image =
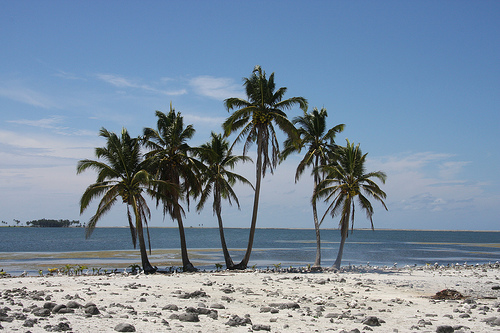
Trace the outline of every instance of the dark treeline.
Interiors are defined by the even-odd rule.
[[[82,226],[79,220],[71,220],[73,221],[58,219],[60,220],[48,219],[40,219],[38,220],[28,221],[27,220],[26,225],[32,227],[66,227],[75,226],[80,227]]]

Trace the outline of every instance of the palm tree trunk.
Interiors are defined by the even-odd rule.
[[[219,230],[221,242],[221,245],[227,269],[234,269],[234,264],[227,248],[224,233],[222,219],[220,207],[220,202],[219,200],[218,207],[216,213],[218,218]]]
[[[316,202],[314,199],[312,203],[313,212],[313,216],[315,229],[316,239],[316,254],[315,261],[313,266],[316,270],[320,268],[321,268],[321,243],[320,230],[320,226],[317,214],[317,207]],[[318,172],[315,172],[314,177],[314,193],[316,193],[316,189],[319,183],[319,177],[317,173]],[[316,170],[318,163],[318,157],[316,156],[315,164],[314,165],[314,169]]]
[[[342,216],[341,231],[341,240],[338,253],[336,260],[333,265],[336,269],[340,269],[341,262],[343,254],[343,251],[346,240],[348,236],[349,225],[350,211],[350,200],[345,200],[347,201],[343,204],[348,207],[346,212],[345,209]]]
[[[145,274],[148,274],[156,272],[156,268],[151,265],[148,259],[146,246],[145,242],[144,237],[142,222],[138,209],[136,201],[134,197],[133,202],[133,207],[136,220],[136,224],[137,236],[139,240],[139,245],[141,257],[142,265]]]
[[[315,230],[316,238],[316,254],[315,261],[313,267],[314,268],[316,269],[321,268],[321,242],[320,231],[320,227],[318,219],[317,212],[316,202],[314,200],[312,204],[313,206],[313,213]]]
[[[228,250],[225,239],[222,219],[221,212],[221,198],[219,186],[220,185],[216,184],[214,190],[214,202],[216,209],[216,213],[218,220],[219,231],[220,235],[221,245],[227,269],[233,269],[234,265]]]
[[[240,263],[234,266],[236,270],[237,269],[246,269],[249,261],[253,245],[253,242],[255,234],[257,218],[259,198],[260,196],[260,190],[262,175],[262,143],[259,135],[258,141],[257,158],[257,162],[256,183],[254,197],[254,201],[250,231],[249,235],[249,239],[246,252],[244,257]]]
[[[177,216],[178,227],[180,236],[181,254],[183,269],[184,272],[193,272],[198,270],[193,266],[188,257],[188,254],[186,240],[183,224],[182,218],[180,214],[180,212]]]

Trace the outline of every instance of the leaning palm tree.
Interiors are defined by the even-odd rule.
[[[232,187],[237,181],[254,187],[247,179],[240,175],[228,170],[233,169],[238,162],[252,161],[248,156],[238,156],[232,155],[230,150],[229,141],[220,134],[212,132],[210,141],[200,146],[197,150],[197,154],[205,165],[202,175],[203,188],[196,208],[200,212],[211,195],[213,196],[213,213],[217,216],[222,249],[227,269],[234,269],[234,264],[227,248],[224,233],[222,217],[222,206],[221,208],[222,199],[227,199],[230,205],[233,199],[240,209],[239,201]]]
[[[144,163],[140,147],[140,140],[136,138],[131,138],[126,129],[122,130],[120,138],[114,133],[102,128],[99,135],[107,139],[106,147],[95,148],[97,158],[104,161],[98,161],[85,159],[78,162],[77,169],[78,175],[88,169],[94,169],[98,172],[96,183],[90,185],[84,192],[80,201],[80,214],[84,212],[94,198],[102,196],[96,212],[91,218],[86,227],[86,238],[90,237],[98,222],[120,198],[127,206],[128,221],[134,247],[138,238],[139,245],[143,270],[148,274],[157,271],[149,262],[146,249],[143,230],[143,223],[147,227],[147,220],[150,216],[150,211],[143,196],[144,191],[154,197],[162,196],[153,187],[160,189],[164,192],[178,193],[177,188],[167,182],[154,180],[144,168]],[[135,220],[135,227],[130,212],[131,207]],[[151,246],[149,242],[149,249],[151,252]]]
[[[170,200],[157,200],[157,204],[163,203],[163,211],[164,215],[169,215],[173,220],[177,221],[180,237],[181,253],[183,268],[184,271],[196,271],[196,269],[189,260],[183,223],[183,217],[185,213],[180,203],[181,199],[185,199],[189,208],[189,196],[197,193],[202,189],[198,177],[198,169],[197,162],[191,155],[192,149],[186,142],[193,137],[195,130],[192,125],[184,126],[183,118],[180,113],[174,110],[171,103],[169,113],[165,114],[160,111],[156,111],[157,121],[157,129],[149,128],[144,128],[144,144],[149,150],[146,154],[147,161],[149,162],[148,169],[157,178],[177,185],[180,189],[180,193],[165,193],[165,195],[170,195]]]
[[[383,200],[386,198],[386,193],[370,178],[376,178],[385,184],[386,174],[381,171],[365,173],[365,161],[367,154],[362,154],[359,145],[355,146],[347,140],[347,145],[339,151],[338,159],[331,165],[320,167],[321,171],[326,173],[327,177],[317,186],[313,200],[319,197],[324,197],[326,202],[331,202],[327,208],[323,220],[328,212],[333,216],[340,215],[340,220],[339,224],[341,232],[341,240],[338,254],[333,267],[339,269],[341,263],[345,242],[348,236],[349,222],[351,222],[351,230],[353,229],[354,223],[355,201],[365,212],[370,221],[373,230],[373,222],[372,218],[374,211],[372,206],[368,198],[373,198],[381,203],[387,211],[387,208]]]
[[[304,115],[296,117],[292,121],[294,125],[299,125],[298,129],[299,137],[298,142],[293,142],[289,139],[285,141],[285,148],[282,154],[283,159],[293,152],[300,152],[303,148],[307,149],[306,153],[298,165],[295,176],[295,181],[297,182],[307,167],[312,167],[313,185],[313,193],[315,192],[318,185],[322,179],[322,174],[318,168],[321,165],[327,165],[332,158],[335,158],[335,153],[338,148],[334,140],[337,133],[343,131],[345,124],[339,124],[327,130],[326,119],[328,115],[327,111],[324,107],[319,111],[315,107],[311,113],[304,111]],[[318,218],[316,201],[312,200],[313,217],[316,237],[316,255],[313,268],[321,268],[321,251],[320,222]]]
[[[242,261],[234,267],[242,270],[247,267],[252,249],[256,226],[261,180],[265,175],[268,168],[272,174],[278,162],[279,150],[279,145],[273,122],[288,136],[297,136],[297,132],[284,111],[289,109],[298,104],[302,110],[307,110],[307,100],[302,97],[294,97],[282,100],[288,88],[282,87],[276,90],[273,73],[267,78],[265,73],[258,64],[249,78],[244,78],[244,85],[248,99],[234,98],[229,98],[223,101],[228,111],[236,109],[222,125],[226,136],[236,131],[241,130],[236,138],[235,143],[245,139],[243,154],[245,156],[252,143],[257,142],[256,178],[254,200],[249,238],[246,252]]]

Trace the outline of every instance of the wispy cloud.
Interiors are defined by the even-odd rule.
[[[136,80],[129,79],[124,77],[112,74],[96,74],[96,77],[101,80],[116,87],[121,88],[139,89],[140,90],[152,93],[165,95],[172,96],[182,95],[187,93],[186,89],[168,90],[162,89],[150,84],[145,84],[140,82]]]
[[[86,81],[86,79],[78,76],[72,73],[67,72],[60,70],[56,70],[56,74],[53,74],[56,76],[64,79],[73,80],[79,80]]]
[[[16,86],[0,86],[0,96],[19,102],[37,107],[48,109],[53,108],[57,108],[56,103],[48,96],[40,92],[33,90],[29,88]]]
[[[450,211],[463,208],[464,203],[470,204],[476,198],[483,193],[481,184],[473,180],[461,179],[460,177],[464,167],[471,163],[466,161],[450,161],[455,155],[439,153],[425,152],[369,159],[369,170],[381,170],[387,173],[387,183],[382,187],[386,192],[392,210],[428,211],[433,212],[446,210]]]
[[[204,117],[191,114],[187,114],[183,116],[185,117],[186,122],[197,124],[204,124],[213,125],[217,127],[219,127],[225,120],[225,118],[221,117]]]
[[[63,125],[65,121],[65,117],[61,116],[54,115],[49,117],[35,120],[30,119],[26,119],[8,120],[5,122],[21,125],[44,129],[52,130],[52,132],[58,135],[73,136],[95,136],[95,132],[82,129],[77,129],[68,127]]]
[[[12,123],[31,126],[40,128],[51,129],[67,129],[67,127],[60,126],[60,125],[63,121],[63,117],[59,116],[50,116],[52,117],[35,120],[24,119],[14,120],[10,120],[6,122],[11,123]]]
[[[92,156],[92,149],[99,143],[96,138],[91,137],[83,141],[80,137],[70,137],[53,134],[37,134],[26,132],[17,132],[0,130],[0,151],[11,156],[7,160],[3,160],[0,165],[7,163],[11,164],[13,161],[22,160],[24,164],[36,166],[39,165],[41,160],[37,160],[37,158],[59,159],[78,159]],[[49,163],[57,163],[53,160],[43,160]],[[30,157],[32,159],[25,160],[26,157]]]
[[[243,90],[241,85],[235,83],[233,79],[227,78],[220,78],[209,76],[199,76],[190,80],[190,84],[198,94],[219,100],[223,100],[232,97],[237,97],[244,98]]]

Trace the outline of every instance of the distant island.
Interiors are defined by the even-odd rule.
[[[71,220],[65,220],[59,219],[61,220],[47,219],[40,219],[38,220],[28,221],[27,220],[26,225],[32,227],[68,227],[72,226],[77,227],[82,227],[82,224],[77,220],[69,221]]]

